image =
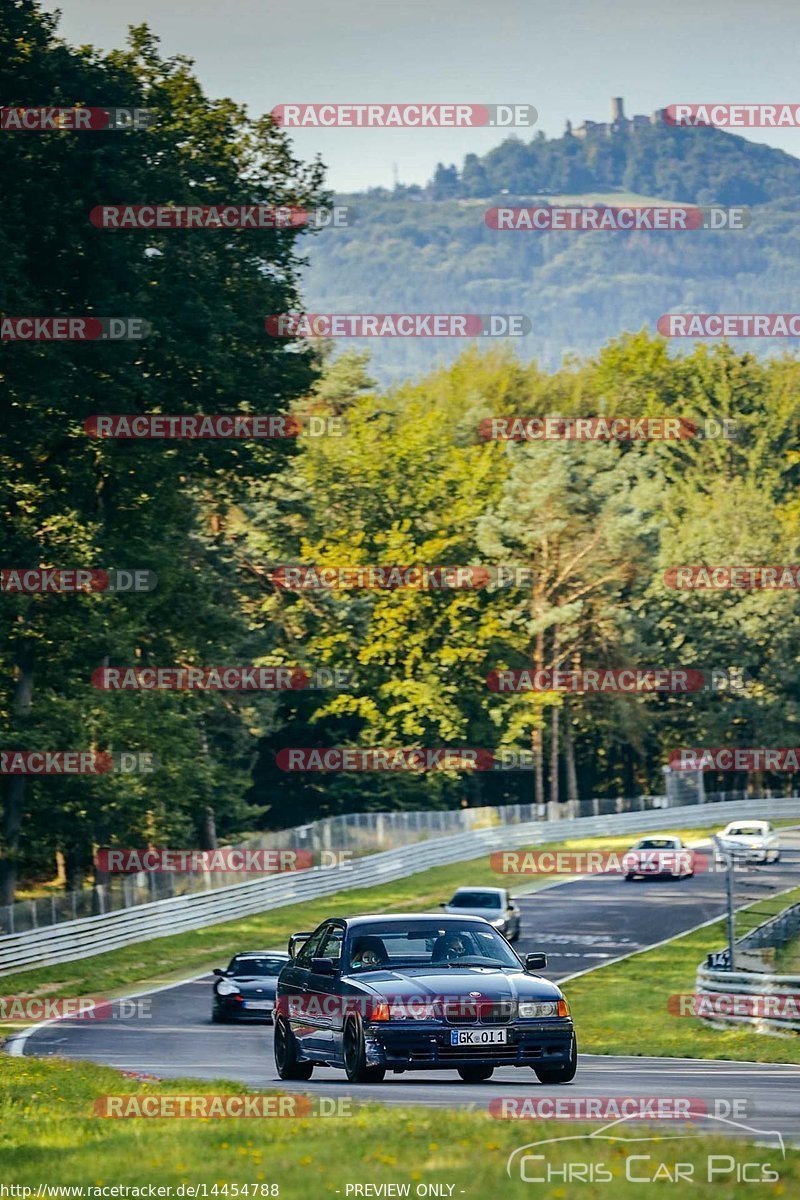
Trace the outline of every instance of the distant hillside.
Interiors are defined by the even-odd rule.
[[[538,134],[530,143],[511,137],[482,157],[468,155],[462,168],[439,166],[428,188],[383,189],[337,198],[353,207],[355,221],[350,228],[322,232],[310,242],[305,291],[309,311],[370,312],[428,311],[525,312],[533,322],[533,333],[516,343],[522,356],[555,368],[567,353],[589,354],[618,332],[654,326],[660,314],[678,308],[696,311],[795,311],[798,306],[797,279],[800,266],[800,159],[715,129],[680,129],[654,125],[550,140]],[[507,233],[486,228],[483,210],[499,203],[563,202],[569,192],[571,202],[596,203],[600,193],[607,203],[631,202],[631,195],[702,204],[749,205],[753,215],[748,230],[732,232],[642,233]],[[419,374],[437,361],[451,361],[464,344],[456,340],[369,340],[376,374],[385,382]],[[776,350],[776,342],[751,345],[760,353]]]
[[[800,161],[783,152],[713,128],[688,129],[661,124],[624,128],[616,132],[590,132],[581,137],[573,134],[549,140],[541,133],[528,142],[511,136],[481,158],[468,154],[461,169],[440,164],[425,194],[434,199],[483,197],[507,189],[514,194],[578,193],[619,189],[676,200],[691,199],[700,204],[755,204],[800,193]]]

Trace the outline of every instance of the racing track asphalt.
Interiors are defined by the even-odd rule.
[[[358,1087],[348,1084],[342,1072],[318,1067],[310,1082],[286,1084],[277,1079],[272,1056],[272,1026],[210,1024],[211,975],[149,993],[149,1019],[98,1021],[60,1021],[30,1030],[11,1052],[37,1056],[53,1055],[94,1061],[123,1070],[165,1077],[236,1080],[243,1084],[387,1103],[484,1108],[494,1096],[566,1095],[564,1088],[543,1087],[529,1069],[497,1068],[491,1081],[474,1085],[463,1083],[454,1072],[410,1072],[388,1075],[382,1084]],[[627,882],[617,874],[584,877],[520,898],[523,932],[515,948],[521,953],[544,950],[549,958],[543,975],[557,982],[673,937],[725,913],[725,879],[721,873],[699,873],[690,878]],[[720,1099],[748,1098],[750,1125],[779,1128],[784,1135],[800,1137],[800,1067],[715,1061],[581,1055],[572,1095],[692,1096],[712,1106]],[[736,878],[737,904],[800,884],[800,833],[783,832],[781,863],[754,867]],[[231,946],[231,952],[251,947]]]

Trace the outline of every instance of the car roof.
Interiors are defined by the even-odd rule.
[[[289,959],[289,955],[286,951],[270,950],[263,951],[249,951],[235,952],[232,957],[237,958],[260,958],[264,957],[271,958],[282,958]]]
[[[452,920],[455,919],[474,922],[480,925],[487,924],[482,917],[466,916],[455,918],[450,915],[438,913],[401,913],[399,914],[376,914],[362,915],[355,917],[332,917],[328,920],[343,920],[351,928],[364,924],[378,921],[382,923],[401,924],[407,924],[411,922]]]
[[[740,818],[742,819],[731,821],[726,827],[726,829],[741,826],[754,826],[765,827],[769,824],[766,820],[760,819],[756,819]]]
[[[487,892],[502,893],[507,889],[490,885],[476,885],[474,886],[464,886],[457,888],[453,894],[457,895],[464,892]]]

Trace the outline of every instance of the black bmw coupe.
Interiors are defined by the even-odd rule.
[[[399,1073],[409,1070],[455,1070],[467,1083],[489,1079],[497,1066],[530,1067],[543,1084],[569,1083],[576,1073],[577,1046],[568,1004],[559,987],[534,973],[547,965],[544,954],[528,954],[524,962],[483,917],[412,914],[329,918],[313,932],[293,935],[290,942],[291,961],[282,969],[277,986],[274,1046],[276,1068],[281,1079],[309,1079],[316,1065],[342,1068],[351,1082],[380,1082],[388,1071]]]

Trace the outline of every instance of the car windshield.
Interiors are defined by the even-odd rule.
[[[660,849],[676,849],[676,842],[672,839],[646,839],[639,842],[636,848],[649,850]]]
[[[502,899],[499,893],[486,891],[458,891],[449,902],[449,907],[458,907],[480,909],[500,909],[502,905]]]
[[[765,832],[764,827],[749,825],[740,825],[729,828],[727,832],[729,836],[762,836]]]
[[[491,926],[461,922],[458,918],[405,925],[376,921],[359,925],[351,931],[348,941],[348,966],[351,971],[420,967],[447,968],[461,964],[520,969],[520,962],[505,941]]]
[[[228,969],[228,974],[236,976],[277,976],[286,964],[286,960],[282,959],[266,957],[237,956],[232,959]]]

